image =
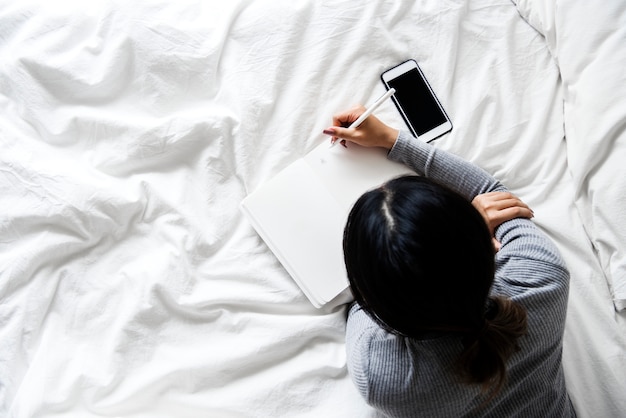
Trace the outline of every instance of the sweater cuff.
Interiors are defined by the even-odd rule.
[[[432,146],[414,137],[407,131],[400,131],[397,139],[392,148],[388,154],[388,158],[397,162],[403,163],[422,175],[424,174],[425,167],[426,167],[431,156]]]

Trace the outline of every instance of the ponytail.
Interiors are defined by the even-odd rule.
[[[457,372],[465,383],[480,385],[483,393],[489,394],[488,402],[499,393],[506,380],[506,364],[508,360],[515,352],[519,350],[518,339],[527,332],[527,317],[525,308],[519,304],[507,298],[497,296],[488,298],[488,305],[485,316],[484,324],[466,336],[463,341],[464,349],[457,361]]]

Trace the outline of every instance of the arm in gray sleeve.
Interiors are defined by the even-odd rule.
[[[412,136],[407,131],[401,131],[395,144],[388,154],[389,159],[403,163],[414,170],[419,174],[429,178],[455,191],[465,197],[470,201],[477,195],[494,191],[506,191],[505,187],[488,173],[475,165],[445,151],[436,148]]]
[[[408,132],[401,132],[395,144],[389,153],[388,158],[403,163],[415,170],[419,174],[429,178],[457,192],[471,201],[476,195],[494,191],[503,191],[507,190],[501,183],[479,167],[452,154],[436,148],[411,136]],[[503,246],[496,256],[500,271],[507,271],[504,266],[515,260],[511,265],[518,266],[519,260],[532,259],[536,266],[536,261],[542,261],[561,269],[565,270],[565,266],[556,247],[530,220],[518,218],[505,222],[496,229],[496,237]],[[519,279],[519,283],[528,284],[529,280],[528,276],[529,266],[522,269],[523,277]],[[517,277],[515,273],[507,272],[507,280],[511,281]]]

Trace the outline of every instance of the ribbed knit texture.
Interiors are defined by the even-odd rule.
[[[390,334],[381,329],[356,303],[350,308],[347,326],[348,369],[358,389],[368,403],[387,415],[397,417],[452,417],[475,416],[514,417],[569,417],[575,414],[566,390],[561,362],[564,325],[567,303],[569,274],[556,248],[529,219],[517,219],[503,223],[495,232],[502,246],[496,257],[496,277],[491,294],[510,297],[524,306],[528,313],[528,334],[520,340],[521,350],[513,355],[508,364],[508,380],[500,394],[486,405],[478,387],[461,384],[451,368],[462,349],[460,336],[441,336],[429,339],[411,339]],[[498,181],[481,169],[453,155],[416,140],[402,131],[388,158],[405,163],[421,175],[426,176],[458,192],[469,200],[481,193],[506,190]],[[449,254],[450,260],[454,262],[454,254]]]

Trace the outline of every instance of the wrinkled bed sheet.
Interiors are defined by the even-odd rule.
[[[123,416],[127,417],[374,416],[354,389],[345,367],[344,337],[345,309],[316,310],[307,300],[239,211],[240,201],[264,181],[319,144],[334,112],[358,103],[368,103],[384,91],[378,77],[383,70],[409,58],[417,59],[454,123],[454,131],[436,142],[437,146],[463,156],[491,172],[534,208],[538,225],[558,244],[572,272],[569,312],[564,345],[564,365],[570,392],[580,417],[618,416],[626,410],[626,317],[615,309],[623,291],[624,266],[623,169],[625,95],[616,93],[624,85],[623,60],[605,66],[602,88],[606,103],[593,94],[593,78],[586,78],[595,62],[622,48],[624,6],[614,0],[598,37],[586,43],[575,37],[557,2],[550,5],[508,0],[371,2],[301,0],[208,2],[188,0],[179,2],[0,2],[0,415],[15,417]],[[388,123],[403,126],[390,103],[376,114]],[[594,129],[588,120],[602,118],[601,129]]]
[[[616,309],[626,309],[626,220],[626,170],[623,165],[626,158],[626,73],[623,68],[626,61],[626,3],[614,0],[605,2],[600,8],[590,3],[571,0],[561,0],[554,2],[541,2],[534,0],[519,0],[518,5],[522,14],[543,36],[559,68],[563,80],[564,102],[564,121],[567,140],[568,165],[572,175],[576,193],[576,204],[586,230],[611,289]]]

